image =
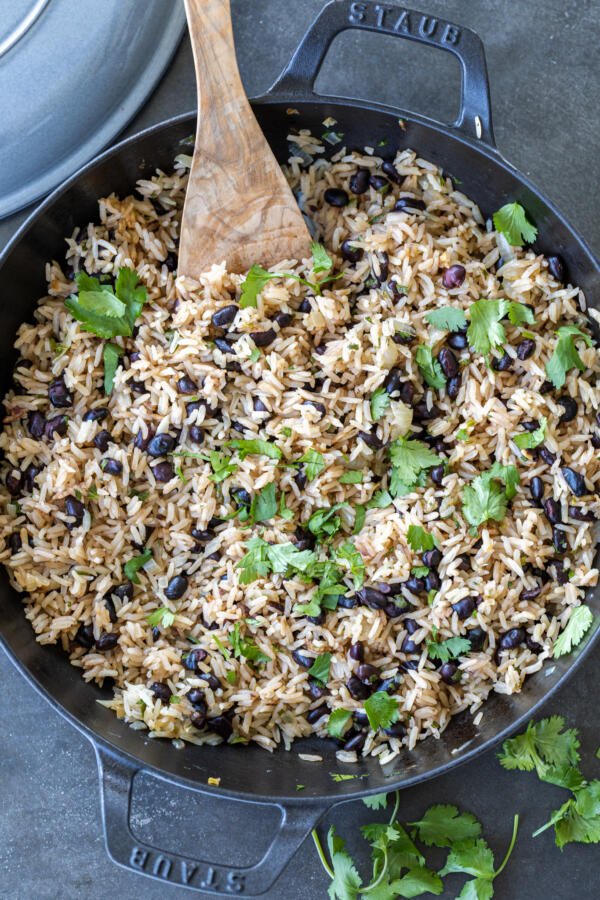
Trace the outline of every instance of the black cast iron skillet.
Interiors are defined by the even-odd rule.
[[[23,614],[22,602],[2,573],[0,635],[8,656],[33,686],[95,745],[101,778],[104,828],[109,855],[120,865],[167,882],[215,893],[262,895],[271,886],[312,827],[336,802],[416,784],[473,758],[523,724],[581,663],[599,636],[598,620],[578,650],[529,679],[521,693],[513,697],[491,694],[481,724],[475,727],[468,716],[457,716],[439,741],[431,739],[382,768],[370,759],[351,766],[337,762],[333,742],[311,739],[271,755],[257,748],[189,746],[178,752],[166,741],[151,740],[116,719],[113,714],[95,702],[109,693],[84,683],[76,669],[54,647],[40,646]],[[291,128],[307,127],[321,135],[324,118],[334,117],[348,147],[374,146],[387,139],[386,154],[392,155],[400,147],[411,147],[460,180],[462,190],[478,202],[486,216],[511,199],[520,201],[539,228],[538,251],[563,255],[572,278],[591,300],[600,295],[600,269],[589,249],[561,215],[536,189],[498,154],[493,141],[487,73],[481,41],[473,31],[418,12],[365,1],[334,0],[325,6],[281,77],[266,95],[253,101],[255,113],[280,162],[288,157],[287,135]],[[0,259],[2,391],[9,386],[14,355],[12,345],[17,326],[32,312],[37,298],[45,292],[44,261],[64,258],[64,235],[97,216],[97,198],[111,192],[130,193],[139,177],[150,175],[157,166],[168,170],[184,139],[194,131],[195,115],[189,114],[167,121],[121,143],[92,162],[51,195],[21,229]],[[462,64],[462,99],[459,119],[449,128],[420,116],[375,104],[317,96],[312,87],[333,37],[349,28],[376,31],[416,41],[452,52]],[[275,804],[281,809],[281,827],[262,860],[250,867],[216,865],[166,852],[136,839],[130,827],[129,808],[133,777],[142,770],[194,790],[261,804]],[[322,764],[298,760],[298,751],[321,754]],[[361,776],[338,784],[332,780],[331,772]],[[597,611],[600,605],[598,590],[588,600]],[[208,777],[220,776],[220,787],[207,786]],[[289,117],[290,106],[300,111],[300,116]],[[301,795],[296,792],[297,782],[306,785]]]

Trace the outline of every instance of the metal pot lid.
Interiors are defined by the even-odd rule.
[[[183,3],[161,0],[0,0],[0,219],[42,197],[105,147],[129,122],[155,87],[179,42],[186,24]]]

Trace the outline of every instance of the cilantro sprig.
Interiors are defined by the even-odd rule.
[[[594,617],[590,608],[585,605],[581,605],[572,610],[570,617],[566,626],[556,640],[554,645],[553,656],[556,658],[571,652],[573,648],[579,644],[593,623]]]
[[[427,470],[442,464],[443,460],[438,456],[423,442],[405,437],[394,440],[389,447],[389,453],[392,464],[389,491],[392,497],[399,497],[411,492],[415,487],[424,485],[424,480]]]
[[[586,367],[580,356],[574,341],[581,340],[588,347],[592,346],[592,338],[575,326],[561,326],[556,332],[558,339],[552,356],[546,365],[546,374],[556,389],[565,385],[567,373],[574,367],[583,372]]]
[[[534,314],[528,306],[516,302],[503,299],[480,299],[473,302],[469,310],[470,322],[467,331],[468,342],[472,349],[484,356],[488,356],[492,350],[497,350],[503,347],[506,342],[506,333],[502,321],[507,316],[512,325],[535,324]]]
[[[523,246],[524,243],[532,243],[536,238],[538,231],[536,227],[528,220],[525,209],[517,202],[512,202],[501,207],[498,211],[493,214],[493,223],[496,230],[504,235],[511,246]]]
[[[467,327],[467,320],[465,314],[462,309],[448,306],[436,309],[429,312],[425,315],[427,322],[435,328],[441,331],[458,332]]]
[[[541,417],[539,426],[530,432],[523,432],[514,436],[513,440],[516,446],[521,450],[533,449],[540,445],[544,441],[547,423],[546,417]]]
[[[424,345],[419,345],[416,352],[416,362],[423,378],[428,385],[437,389],[443,388],[446,383],[446,378],[439,362],[433,355],[431,347]]]
[[[320,295],[324,285],[338,279],[341,275],[334,276],[329,274],[324,278],[312,281],[303,278],[293,273],[287,273],[271,272],[258,265],[253,265],[241,285],[240,308],[257,307],[258,297],[268,282],[276,278],[292,279],[301,283],[313,290],[315,294]],[[314,274],[330,273],[333,268],[333,261],[323,246],[315,242],[311,246]]]
[[[409,525],[407,532],[407,541],[409,545],[414,552],[420,552],[434,549],[437,545],[435,537],[420,526]]]
[[[462,496],[463,502],[462,508],[464,516],[471,526],[476,527],[489,520],[500,521],[504,518],[508,503],[516,495],[516,488],[521,478],[516,467],[511,465],[503,466],[496,462],[490,470],[474,478],[471,483],[464,488]]]

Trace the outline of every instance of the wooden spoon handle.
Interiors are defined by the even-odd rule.
[[[244,91],[236,61],[229,0],[184,0],[194,53],[198,87],[198,123],[195,149],[182,225],[178,273],[196,276],[224,258],[230,271],[244,271],[254,264],[271,265],[282,259],[309,256],[311,237],[283,174],[258,125]]]

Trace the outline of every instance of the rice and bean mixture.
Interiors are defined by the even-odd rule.
[[[8,569],[39,642],[59,644],[86,680],[114,688],[109,705],[121,719],[175,743],[255,742],[268,751],[314,733],[335,738],[346,762],[371,753],[384,763],[429,735],[438,736],[458,711],[477,712],[490,691],[512,694],[552,655],[555,642],[596,578],[594,523],[599,513],[598,354],[585,325],[585,297],[569,283],[562,262],[510,244],[440,170],[408,149],[385,161],[369,150],[325,157],[322,145],[308,133],[298,134],[288,169],[289,180],[316,233],[313,260],[284,260],[269,274],[255,267],[246,279],[217,263],[198,281],[176,276],[178,232],[189,158],[178,157],[174,172],[139,182],[135,195],[101,199],[98,220],[68,237],[65,262],[47,265],[48,294],[18,334],[14,387],[7,396],[1,445],[1,560]],[[108,340],[93,313],[117,320],[126,305],[125,326]]]

